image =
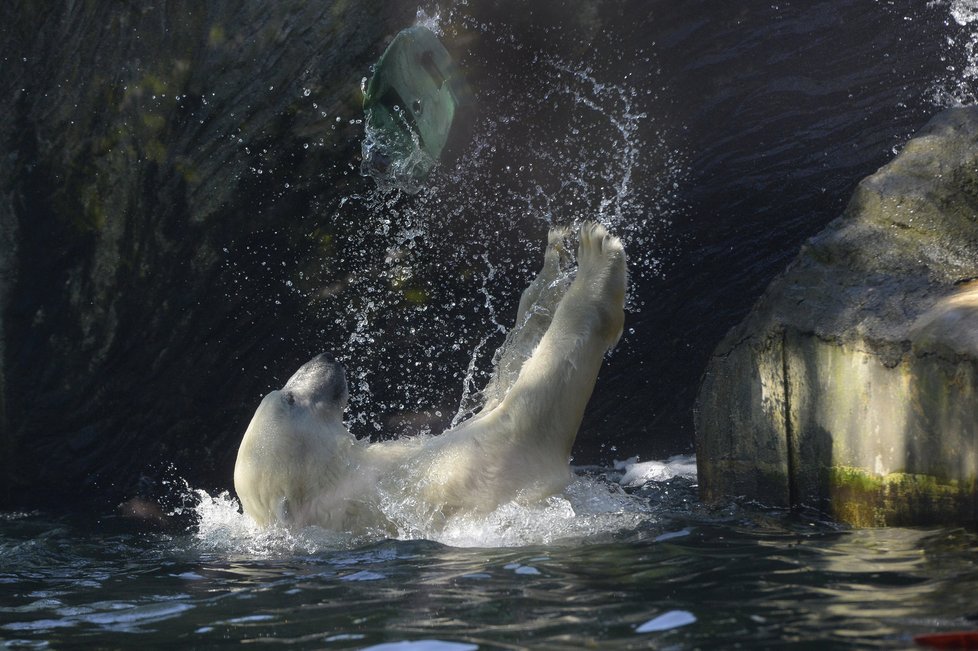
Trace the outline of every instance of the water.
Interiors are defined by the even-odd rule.
[[[405,649],[756,648],[913,648],[912,635],[928,632],[978,628],[978,534],[957,529],[892,529],[848,530],[807,513],[789,513],[736,502],[711,510],[696,503],[694,479],[676,476],[623,492],[600,471],[581,471],[577,491],[599,499],[601,506],[577,504],[576,513],[538,511],[531,520],[508,514],[495,514],[502,528],[471,523],[454,545],[425,540],[350,541],[316,530],[256,533],[225,497],[208,498],[197,508],[198,525],[169,533],[140,531],[117,517],[7,513],[0,516],[0,637],[8,647],[67,648],[154,646],[210,647],[243,643],[335,649],[361,649],[392,642]]]

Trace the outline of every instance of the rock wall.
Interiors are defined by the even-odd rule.
[[[813,505],[844,521],[866,526],[978,520],[978,291],[969,283],[978,277],[978,108],[955,108],[937,115],[890,163],[860,183],[845,213],[807,243],[785,272],[772,283],[744,321],[729,332],[714,353],[701,384],[695,414],[697,451],[702,495],[707,501],[741,494],[773,505]]]
[[[308,3],[289,0],[271,3],[177,2],[122,6],[112,3],[8,3],[2,11],[0,123],[0,360],[0,503],[70,499],[90,491],[131,492],[142,474],[172,462],[190,476],[229,477],[235,445],[252,406],[229,403],[227,396],[251,397],[265,387],[254,375],[271,358],[295,365],[307,351],[293,351],[282,331],[305,306],[248,302],[263,291],[261,276],[248,270],[256,264],[330,264],[329,232],[310,245],[311,225],[300,218],[345,189],[339,168],[355,158],[360,128],[347,122],[361,115],[359,81],[394,32],[412,21],[415,8],[381,1]],[[257,247],[270,252],[257,261],[252,253]],[[316,146],[328,133],[330,146]]]

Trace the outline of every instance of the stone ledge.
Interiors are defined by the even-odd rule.
[[[694,415],[701,491],[706,501],[741,495],[772,505],[806,505],[820,508],[841,520],[862,526],[978,522],[978,287],[969,281],[978,277],[978,107],[947,110],[933,119],[896,159],[860,184],[843,216],[809,241],[782,275],[774,280],[744,321],[729,332],[712,357],[702,381]]]

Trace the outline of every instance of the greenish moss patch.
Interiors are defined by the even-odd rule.
[[[880,476],[855,467],[833,467],[827,472],[829,507],[832,516],[844,522],[861,527],[939,524],[957,524],[978,521],[978,485],[975,478],[964,480],[944,479],[927,474],[893,473]]]

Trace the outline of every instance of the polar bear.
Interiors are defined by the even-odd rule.
[[[281,388],[263,398],[240,444],[234,471],[234,485],[245,512],[261,526],[279,524],[295,528],[315,525],[332,530],[359,533],[397,534],[401,525],[393,513],[413,512],[413,519],[430,529],[454,515],[487,513],[508,502],[532,503],[562,491],[571,479],[569,464],[571,450],[605,353],[618,342],[623,329],[627,263],[622,243],[601,225],[589,222],[580,228],[576,276],[571,280],[560,268],[569,264],[565,229],[550,231],[542,269],[521,296],[516,324],[497,356],[494,374],[485,391],[483,408],[474,417],[438,436],[410,438],[372,443],[354,438],[342,421],[349,392],[343,367],[329,354],[321,354],[302,366]]]

